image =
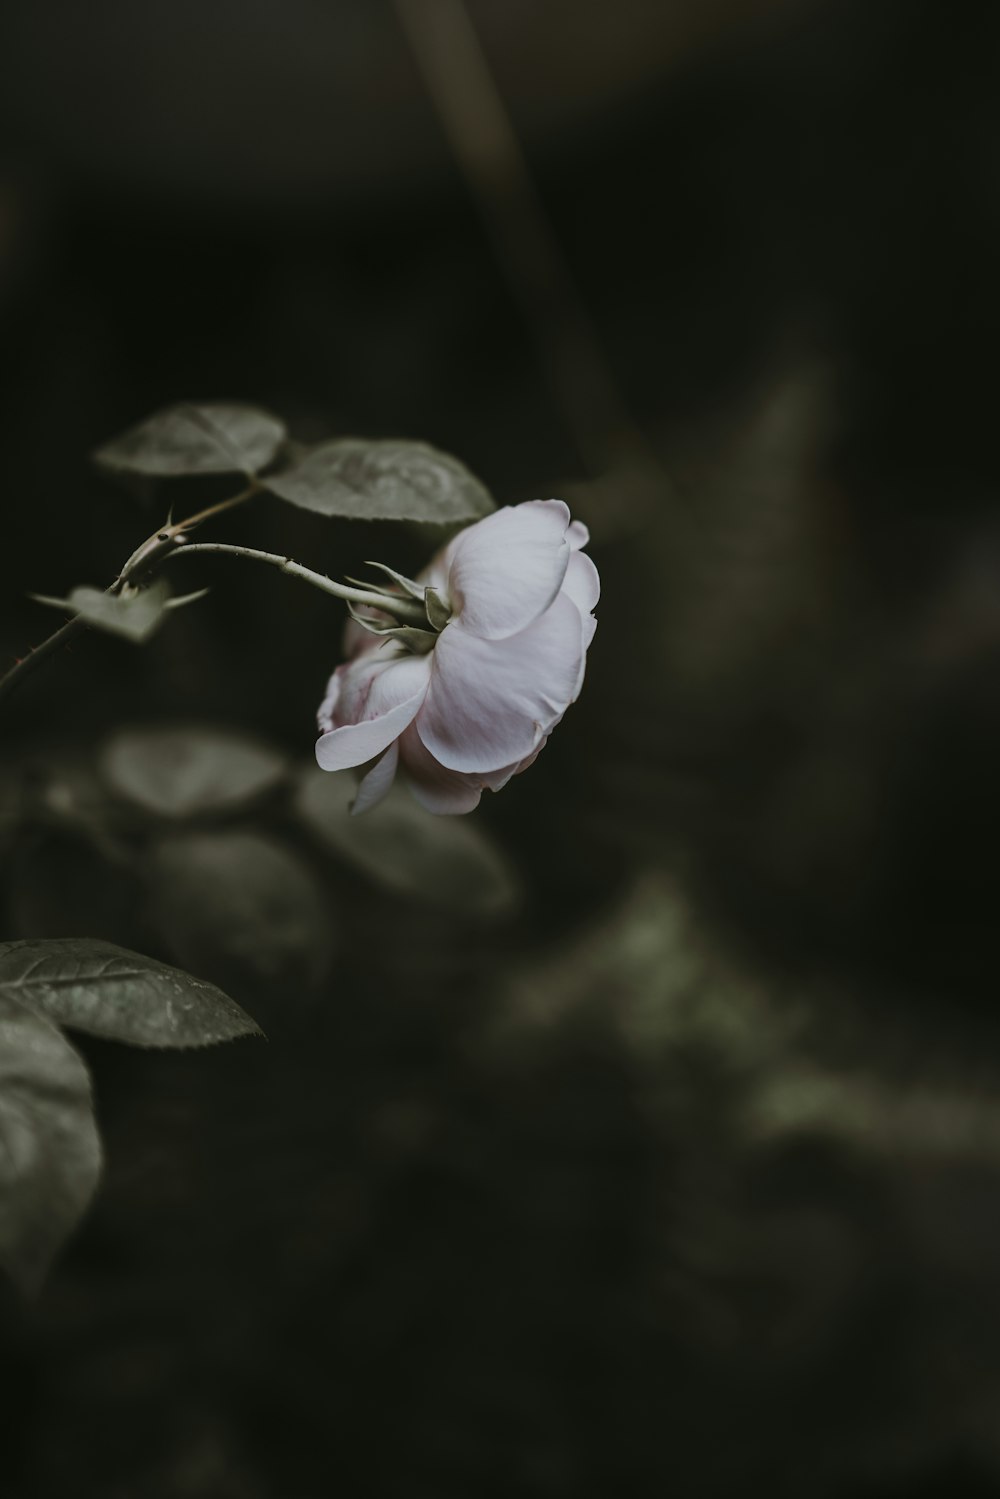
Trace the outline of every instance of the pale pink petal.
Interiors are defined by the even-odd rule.
[[[477,778],[463,775],[445,768],[429,753],[417,734],[415,726],[411,724],[404,733],[400,742],[402,764],[414,797],[427,811],[437,814],[463,814],[474,810],[481,798],[481,789]]]
[[[352,617],[348,617],[343,634],[343,650],[349,659],[377,649],[385,643],[384,638],[366,629]],[[358,611],[363,617],[380,626],[395,624],[393,617],[386,613],[372,608],[362,607]]]
[[[494,792],[502,790],[513,777],[521,773],[532,765],[535,761],[547,742],[550,735],[546,734],[532,753],[515,764],[494,772],[482,773],[479,778],[484,787]]]
[[[571,550],[566,535],[570,512],[561,500],[533,501],[499,510],[461,533],[455,543],[448,584],[449,597],[465,631],[489,640],[505,639],[526,629],[549,608],[563,584]]]
[[[358,791],[351,807],[351,815],[358,815],[369,810],[380,802],[389,793],[395,778],[399,757],[398,741],[394,741],[360,781]]]
[[[434,651],[431,682],[416,725],[419,736],[434,758],[449,769],[467,773],[500,770],[529,756],[572,700],[580,678],[584,650],[579,610],[568,598],[560,597],[528,629],[503,640],[483,640],[453,621],[441,634]]]
[[[381,754],[414,719],[424,700],[431,671],[430,656],[400,656],[383,663],[370,663],[366,656],[350,666],[342,679],[341,696],[334,716],[340,725],[323,734],[316,746],[317,761],[324,770],[339,770],[361,765]]]
[[[367,711],[367,704],[376,680],[394,665],[395,654],[385,653],[367,653],[341,665],[336,674],[339,686],[339,694],[329,718],[329,725],[331,729],[359,722],[371,716]],[[330,693],[327,700],[333,699]]]
[[[574,519],[567,529],[566,538],[573,550],[579,550],[589,545],[590,535],[589,530],[583,522]]]
[[[324,698],[317,712],[317,721],[318,727],[321,732],[329,731],[333,726],[333,719],[340,697],[342,668],[338,668],[332,675],[329,680]]]

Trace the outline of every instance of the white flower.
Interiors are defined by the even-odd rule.
[[[564,502],[549,499],[501,509],[458,534],[420,576],[419,584],[434,589],[452,614],[425,654],[410,654],[401,639],[381,640],[356,629],[349,632],[353,659],[336,669],[319,712],[318,764],[329,771],[366,766],[353,811],[373,807],[388,791],[400,767],[417,800],[433,813],[466,813],[477,806],[483,789],[498,790],[532,762],[581,689],[587,651],[597,624],[592,614],[600,592],[597,569],[581,549],[589,539],[585,526],[572,520]]]

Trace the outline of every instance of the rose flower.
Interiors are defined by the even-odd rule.
[[[384,590],[386,610],[353,616],[362,628],[348,627],[350,660],[336,669],[319,712],[318,764],[328,771],[365,767],[353,812],[371,808],[387,793],[400,769],[419,803],[433,813],[467,813],[477,806],[484,788],[496,791],[532,763],[582,686],[587,651],[597,625],[592,613],[600,595],[598,572],[583,550],[589,535],[561,501],[548,499],[503,508],[459,533],[414,582],[391,574],[402,589]],[[395,625],[394,597],[412,621],[416,599],[426,614],[427,626]]]

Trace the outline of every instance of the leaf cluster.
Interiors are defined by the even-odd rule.
[[[66,1237],[73,1230],[92,1198],[101,1171],[101,1148],[87,1066],[62,1028],[143,1047],[181,1048],[203,1046],[259,1032],[254,1022],[222,990],[175,968],[104,941],[70,938],[14,941],[0,944],[0,1267],[26,1291],[37,1288]]]
[[[0,1267],[25,1289],[35,1288],[93,1196],[100,1172],[101,1151],[87,1067],[62,1028],[141,1047],[203,1047],[259,1029],[225,991],[246,995],[255,1010],[280,990],[284,1014],[307,1013],[333,971],[346,936],[339,913],[343,882],[366,885],[375,901],[406,901],[454,921],[478,923],[510,915],[517,903],[517,881],[506,858],[479,824],[429,816],[402,789],[364,818],[350,817],[355,779],[295,764],[282,751],[247,734],[203,724],[167,724],[123,728],[97,746],[89,762],[27,759],[0,783],[0,843],[8,876],[7,915],[22,939],[0,945]],[[126,946],[81,935],[54,939],[29,934],[84,926],[118,935]],[[132,932],[167,962],[131,952]]]

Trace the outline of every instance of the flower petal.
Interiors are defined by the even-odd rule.
[[[571,600],[560,596],[538,620],[514,637],[488,641],[465,630],[459,622],[453,622],[441,633],[432,656],[431,682],[415,727],[425,747],[446,768],[466,773],[501,770],[532,754],[546,733],[567,708],[578,688],[584,651],[579,610]]]
[[[562,501],[531,501],[500,510],[465,530],[456,538],[448,582],[448,595],[464,629],[487,640],[505,639],[526,629],[550,607],[562,585],[571,553],[566,536],[570,512]]]
[[[369,810],[380,802],[388,793],[395,779],[399,758],[398,741],[394,741],[361,780],[357,794],[351,806],[350,813],[353,817]]]
[[[445,768],[431,755],[421,741],[415,725],[411,724],[401,737],[400,748],[402,762],[412,793],[417,801],[429,812],[437,814],[463,814],[474,810],[479,803],[482,793],[476,779]]]
[[[317,724],[320,732],[326,732],[333,728],[333,719],[340,697],[342,668],[338,668],[329,679],[324,698],[317,712]]]
[[[562,592],[573,600],[583,616],[587,616],[593,611],[600,599],[600,581],[597,569],[590,557],[579,551],[574,551],[570,557],[563,585]]]
[[[586,525],[582,521],[574,520],[570,524],[567,530],[566,537],[571,547],[575,550],[579,550],[589,545],[590,534]]]
[[[391,658],[383,663],[372,662],[365,656],[348,668],[342,679],[340,700],[335,713],[341,724],[322,735],[316,746],[317,761],[323,770],[339,770],[361,765],[381,754],[414,719],[424,700],[430,675],[430,657],[405,656]]]

